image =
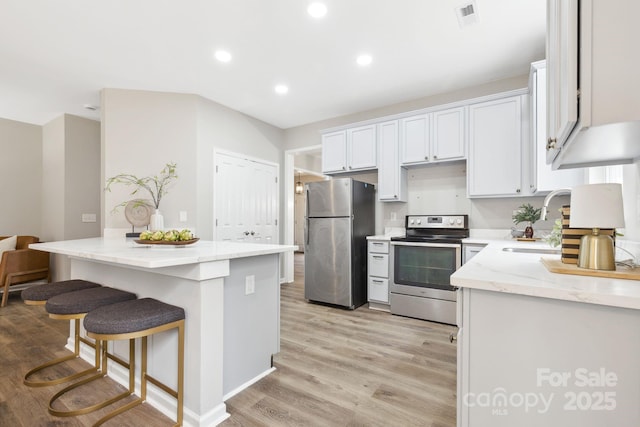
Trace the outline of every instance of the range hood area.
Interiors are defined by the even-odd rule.
[[[578,123],[572,137],[568,140],[558,154],[553,164],[553,169],[563,169],[633,163],[636,159],[640,158],[640,120],[631,122],[615,123],[591,127],[581,127]]]
[[[640,37],[640,28],[635,17],[640,16],[640,2],[633,0],[612,0],[605,2],[590,0],[573,1],[548,0],[547,43],[547,163],[552,164],[552,169],[561,169],[631,163],[640,157],[640,85],[637,80],[640,61],[636,42]]]

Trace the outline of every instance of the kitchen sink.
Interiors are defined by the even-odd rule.
[[[501,250],[508,252],[519,253],[526,253],[547,254],[560,255],[561,251],[560,249],[546,248],[537,248],[515,247],[505,247]]]

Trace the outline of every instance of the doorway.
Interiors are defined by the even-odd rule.
[[[300,241],[300,237],[296,240],[296,225],[303,230],[297,232],[298,236],[304,233],[304,226],[303,219],[296,224],[296,202],[295,184],[299,176],[304,176],[309,175],[323,179],[325,178],[321,171],[321,145],[314,146],[285,151],[284,166],[284,188],[286,189],[284,193],[286,209],[284,215],[284,244],[299,246],[299,250],[304,250],[303,245],[298,245],[296,241]],[[284,281],[288,283],[293,282],[294,278],[294,252],[288,252],[284,254]],[[298,199],[298,212],[304,212],[304,199]],[[300,175],[296,172],[301,171]]]

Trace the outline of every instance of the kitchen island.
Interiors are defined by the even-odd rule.
[[[502,248],[516,246],[534,248],[531,244],[508,242],[493,242],[451,276],[451,283],[460,288],[458,303],[458,426],[596,426],[640,426],[640,362],[640,281],[612,279],[549,273],[540,260],[542,256],[559,259],[559,255],[507,252]]]
[[[295,246],[203,241],[188,246],[142,245],[123,238],[93,238],[77,240],[34,244],[30,248],[70,256],[70,278],[90,280],[108,286],[136,293],[139,298],[150,297],[184,308],[186,313],[185,332],[185,373],[184,426],[214,426],[227,417],[225,400],[273,370],[271,363],[272,355],[279,352],[280,310],[279,253],[295,250]],[[149,337],[149,373],[170,386],[176,386],[177,366],[177,333],[169,331]],[[147,401],[173,419],[175,412],[175,401],[150,384]],[[110,343],[111,351],[127,360],[129,346],[124,342]],[[114,363],[109,375],[127,385],[126,371]],[[83,346],[82,356],[92,363],[94,351]],[[73,330],[66,347],[73,347]]]

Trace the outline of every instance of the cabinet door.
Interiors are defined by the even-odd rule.
[[[534,194],[562,188],[569,188],[586,183],[587,177],[586,169],[582,168],[556,170],[552,170],[551,165],[546,163],[546,147],[547,143],[546,132],[546,117],[547,105],[546,101],[547,71],[543,60],[541,64],[535,63],[536,68],[531,79],[531,162],[530,170],[531,174],[530,190]]]
[[[547,111],[547,134],[549,145],[546,158],[547,163],[551,163],[569,136],[578,120],[578,36],[578,0],[548,0],[547,7],[547,62],[548,74],[547,99],[549,107]]]
[[[322,168],[323,172],[328,173],[342,172],[346,171],[347,163],[347,159],[346,155],[347,151],[347,146],[346,131],[340,131],[322,135]]]
[[[430,115],[426,114],[405,118],[401,120],[401,160],[403,165],[422,163],[430,161]]]
[[[376,125],[369,125],[347,130],[348,166],[349,170],[375,169],[377,165]]]
[[[478,244],[464,244],[463,247],[463,264],[469,261],[470,260],[482,250],[486,245]]]
[[[378,172],[378,188],[377,186],[378,198],[381,201],[406,201],[406,171],[401,167],[399,157],[399,143],[398,120],[393,120],[378,125],[378,147],[379,151]]]
[[[465,156],[466,137],[465,139],[465,107],[459,107],[450,109],[439,111],[433,113],[433,129],[432,156],[434,161],[445,160],[463,159]]]
[[[521,95],[502,99],[474,104],[469,106],[469,149],[467,179],[468,197],[485,196],[510,196],[521,195],[521,154],[522,138]]]

